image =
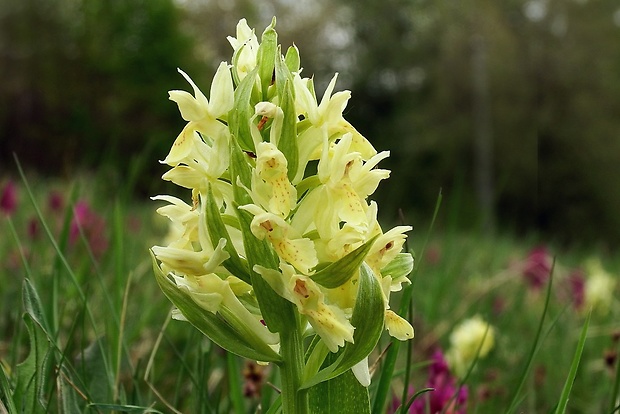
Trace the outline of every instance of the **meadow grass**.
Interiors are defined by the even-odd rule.
[[[166,238],[166,220],[155,215],[154,202],[133,200],[121,193],[113,193],[103,181],[93,177],[68,184],[32,178],[18,182],[19,207],[0,220],[0,358],[2,365],[0,376],[1,413],[86,412],[175,412],[192,413],[277,412],[278,370],[240,359],[209,342],[189,324],[169,319],[172,307],[154,280],[148,248]],[[479,357],[457,384],[468,388],[466,412],[559,412],[596,413],[617,411],[620,377],[617,360],[620,334],[617,299],[606,309],[590,313],[575,309],[570,274],[596,252],[560,250],[549,247],[555,257],[552,277],[533,287],[522,274],[528,253],[540,240],[519,240],[508,235],[483,236],[443,227],[430,233],[421,230],[411,235],[409,249],[417,253],[412,285],[397,294],[401,301],[394,308],[409,316],[417,332],[414,341],[400,343],[385,334],[369,361],[374,373],[370,391],[374,413],[392,412],[389,407],[410,406],[415,393],[421,398],[434,392],[426,389],[429,362],[434,349],[449,350],[451,333],[461,321],[479,314],[494,328],[495,344],[489,355]],[[604,267],[613,274],[620,271],[619,261],[601,254]]]

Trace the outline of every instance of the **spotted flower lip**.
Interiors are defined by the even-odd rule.
[[[264,277],[276,292],[297,306],[300,313],[308,318],[309,323],[321,337],[330,351],[335,352],[347,342],[354,343],[353,334],[354,329],[343,310],[337,306],[327,303],[325,295],[317,283],[307,276],[297,274],[292,266],[282,263],[281,272],[257,266],[256,271]]]

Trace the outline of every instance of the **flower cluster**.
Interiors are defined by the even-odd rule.
[[[302,76],[297,48],[293,46],[282,56],[273,24],[264,31],[261,43],[244,19],[237,26],[236,37],[228,37],[234,51],[231,65],[224,61],[217,67],[208,99],[185,72],[179,71],[191,86],[194,94],[176,90],[168,93],[187,122],[163,162],[171,167],[162,178],[191,190],[191,202],[163,194],[153,198],[167,203],[157,211],[170,220],[173,232],[168,244],[151,248],[158,262],[157,271],[202,309],[222,320],[256,349],[278,349],[281,329],[275,295],[293,306],[305,326],[305,334],[316,333],[331,352],[357,341],[354,311],[358,302],[361,279],[368,273],[379,288],[383,322],[391,335],[403,341],[413,337],[412,325],[389,309],[390,292],[401,290],[413,265],[411,254],[401,252],[409,226],[399,226],[385,232],[377,220],[378,204],[367,199],[390,173],[376,166],[390,154],[378,151],[342,116],[351,92],[334,92],[337,76],[333,77],[320,101],[315,96],[313,80]],[[175,316],[196,324],[196,319],[172,298],[176,292],[168,295],[179,309]]]

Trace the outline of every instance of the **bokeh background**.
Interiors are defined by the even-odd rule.
[[[234,35],[236,22],[244,16],[259,35],[275,15],[281,44],[286,48],[294,41],[300,49],[305,76],[313,75],[320,94],[335,71],[340,73],[337,89],[350,89],[354,93],[344,115],[380,150],[391,150],[391,157],[381,165],[392,170],[392,176],[376,193],[383,214],[396,221],[401,209],[411,224],[428,222],[441,189],[443,196],[439,224],[485,233],[502,232],[545,238],[574,247],[594,244],[610,250],[620,242],[620,3],[616,0],[285,0],[274,1],[218,0],[1,0],[0,9],[0,178],[15,175],[14,153],[27,171],[69,180],[83,173],[95,173],[113,190],[117,186],[139,201],[170,187],[159,178],[165,169],[160,163],[183,124],[174,103],[167,100],[167,90],[190,88],[175,69],[183,68],[207,94],[217,64],[232,55],[224,36]]]

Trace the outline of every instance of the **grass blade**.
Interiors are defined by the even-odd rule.
[[[10,383],[8,376],[6,372],[3,364],[0,364],[0,389],[4,397],[0,402],[5,403],[5,407],[9,414],[17,414],[18,412],[17,408],[13,399],[13,391],[11,390]]]
[[[569,373],[569,375],[564,386],[558,406],[555,412],[557,414],[561,414],[565,413],[572,388],[577,372],[581,357],[584,347],[590,319],[591,313],[589,313],[583,326],[581,333],[573,359]]]
[[[387,353],[386,359],[381,368],[381,374],[372,407],[372,414],[381,414],[385,412],[385,408],[389,392],[391,388],[391,384],[397,357],[400,349],[401,341],[392,338],[390,344],[390,348]],[[412,275],[416,273],[420,266],[420,262],[436,220],[442,200],[442,192],[440,189],[437,199],[430,226],[429,226],[417,265],[413,268]],[[413,279],[411,284],[405,288],[403,293],[399,315],[403,315],[410,309],[411,301],[415,279]],[[405,401],[408,386],[411,364],[407,364],[405,376],[405,384],[403,401]],[[408,347],[407,361],[410,362],[411,356],[411,347]],[[410,251],[407,247],[406,251]]]
[[[616,411],[620,409],[618,402],[620,395],[620,362],[616,362],[616,371],[615,378],[611,394],[610,401],[610,413],[614,413]],[[620,354],[620,344],[618,345],[616,354]]]
[[[241,384],[239,380],[240,374],[239,366],[237,356],[229,352],[226,353],[227,359],[227,374],[229,382],[230,399],[236,413],[241,413],[245,412],[245,403],[241,387]]]
[[[520,383],[516,389],[512,400],[507,411],[508,414],[514,412],[520,400],[519,395],[524,385],[529,372],[532,366],[533,360],[537,352],[544,322],[547,312],[550,300],[553,277],[553,272],[555,265],[555,259],[551,268],[548,282],[544,306],[540,321],[532,347],[529,353],[527,362],[521,375]]]

